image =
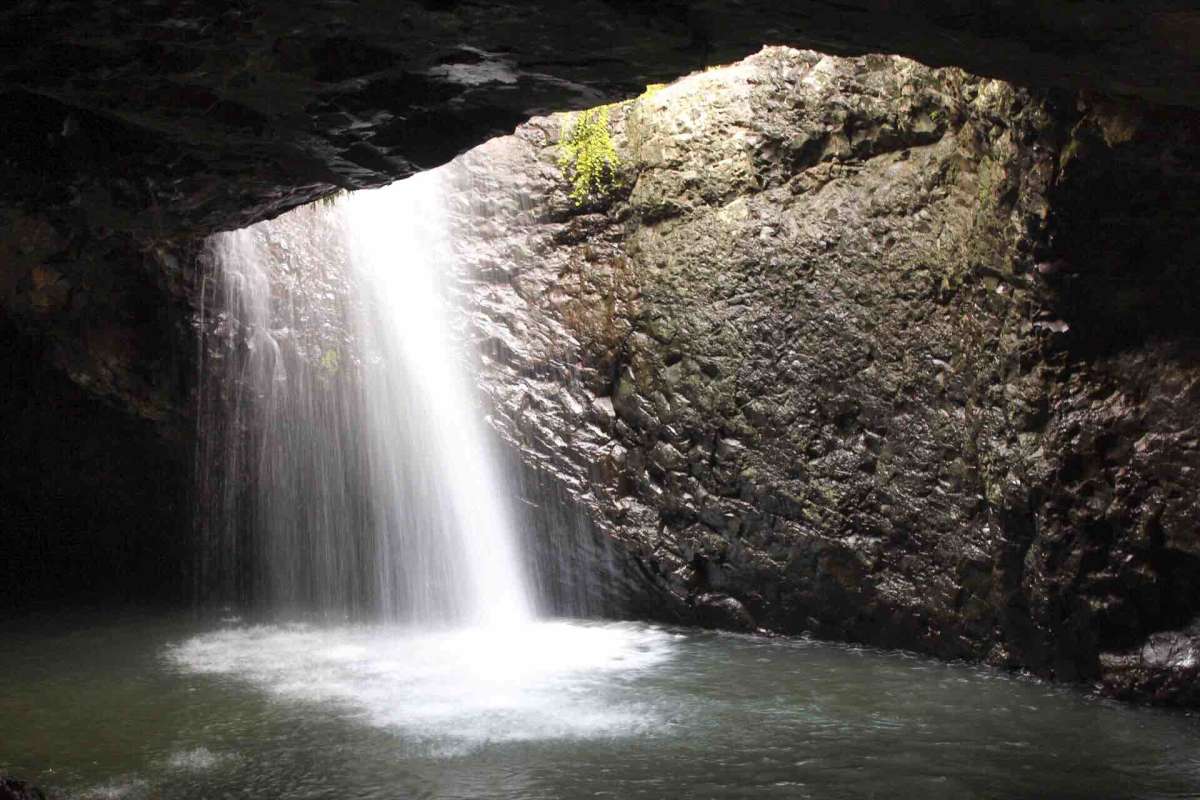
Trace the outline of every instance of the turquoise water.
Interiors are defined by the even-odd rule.
[[[422,632],[397,627],[247,624],[130,616],[122,619],[30,619],[2,627],[6,649],[0,667],[0,769],[77,797],[108,798],[1055,798],[1200,797],[1200,720],[1190,715],[1117,705],[1071,690],[983,669],[897,654],[798,640],[775,640],[627,623],[541,622],[502,630]]]

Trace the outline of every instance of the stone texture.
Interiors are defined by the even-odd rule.
[[[0,800],[46,800],[46,795],[40,790],[28,783],[11,778],[0,776]]]
[[[192,0],[181,3],[17,0],[0,12],[0,99],[0,207],[36,212],[64,236],[129,232],[143,245],[189,233],[245,225],[339,188],[374,186],[438,164],[536,114],[635,95],[645,86],[706,65],[731,62],[769,43],[809,46],[838,53],[893,52],[1030,84],[1091,90],[1192,107],[1200,105],[1200,16],[1189,1],[1170,0],[1125,4],[1101,0],[1032,2],[888,0],[707,2],[438,3],[373,0],[350,4],[308,0],[238,4]]]
[[[472,199],[464,289],[474,303],[497,426],[536,470],[555,479],[703,623],[814,634],[1023,668],[1067,680],[1105,680],[1115,694],[1191,703],[1187,692],[1159,692],[1149,683],[1180,674],[1168,658],[1151,674],[1121,667],[1164,632],[1187,626],[1199,610],[1195,471],[1200,464],[1193,407],[1200,382],[1193,296],[1169,288],[1191,285],[1196,244],[1185,218],[1199,181],[1185,164],[1198,145],[1194,129],[1166,118],[1122,126],[1119,113],[1094,98],[1068,104],[1005,84],[883,56],[844,59],[772,48],[731,68],[696,75],[612,112],[616,141],[624,160],[624,188],[583,208],[572,207],[554,157],[564,117],[540,118],[462,160],[463,197]],[[1155,216],[1143,215],[1130,197],[1159,198]]]
[[[1200,705],[1200,631],[1194,623],[1189,630],[1153,633],[1143,646],[1133,653],[1102,655],[1103,675],[1103,689],[1109,695],[1123,699],[1149,699],[1155,703],[1189,706]]]
[[[162,299],[161,274],[186,281],[162,255],[211,230],[242,226],[341,188],[377,185],[438,164],[536,114],[636,95],[644,86],[708,64],[730,62],[769,42],[807,45],[842,53],[889,51],[1033,84],[1091,90],[1181,106],[1200,106],[1200,18],[1190,2],[1166,0],[1133,4],[1047,0],[1037,2],[828,0],[680,3],[442,3],[375,0],[350,4],[308,0],[238,4],[189,0],[181,3],[17,0],[0,9],[0,240],[1,309],[24,332],[53,339],[62,367],[82,384],[123,400],[152,419],[173,413],[169,377],[126,379],[130,359],[159,364],[158,343],[177,339],[177,324],[150,316],[186,317],[187,285]],[[130,303],[77,274],[82,269],[147,296],[137,324],[96,321],[129,316]],[[95,330],[87,344],[61,326],[61,311],[77,314],[85,302]],[[1120,112],[1109,129],[1119,135],[1130,113]],[[164,262],[149,270],[142,268],[148,258]]]
[[[769,42],[803,44],[843,53],[891,51],[1022,81],[1194,107],[1199,103],[1195,39],[1200,26],[1192,4],[1178,0],[1133,4],[1055,0],[1018,4],[980,0],[932,3],[865,0],[725,3],[440,3],[373,0],[351,4],[306,0],[233,5],[195,0],[180,3],[15,1],[0,11],[0,311],[21,332],[44,342],[59,368],[95,393],[176,430],[187,427],[189,401],[179,373],[191,374],[189,329],[195,273],[186,268],[197,235],[251,223],[341,188],[377,185],[435,165],[535,114],[637,95],[644,86],[707,64],[730,62]],[[1136,104],[1107,100],[1117,107],[1104,131],[1119,136],[1139,114]]]
[[[846,53],[893,52],[1021,82],[1140,96],[1158,103],[1200,105],[1200,18],[1191,3],[1167,0],[1129,4],[1051,0],[1018,4],[979,0],[940,3],[806,0],[802,2],[610,3],[439,3],[380,0],[348,4],[303,0],[236,5],[192,0],[180,4],[17,0],[0,13],[5,59],[0,66],[0,91],[5,99],[9,169],[40,169],[55,181],[5,187],[6,196],[38,195],[43,202],[74,191],[81,210],[152,233],[170,232],[182,223],[230,226],[277,212],[335,186],[367,186],[436,164],[540,111],[578,107],[637,92],[644,84],[742,57],[768,42]],[[91,173],[98,180],[68,186],[71,173]]]

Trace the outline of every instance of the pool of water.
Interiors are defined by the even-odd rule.
[[[221,623],[140,617],[104,620],[29,620],[0,627],[0,770],[80,798],[751,798],[1133,798],[1200,797],[1200,718],[1114,704],[1073,691],[985,669],[804,640],[775,640],[627,623],[544,622],[505,630],[422,632],[390,627]]]

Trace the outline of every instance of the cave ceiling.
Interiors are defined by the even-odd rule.
[[[534,113],[583,107],[639,93],[646,85],[752,53],[765,44],[786,44],[842,54],[885,51],[1031,85],[1088,90],[1171,105],[1200,106],[1200,14],[1192,2],[909,0],[634,2],[495,3],[302,0],[259,2],[54,2],[19,0],[0,12],[1,176],[5,215],[35,211],[61,230],[120,231],[146,242],[244,225],[340,188],[375,186],[439,164],[491,136],[507,133]]]

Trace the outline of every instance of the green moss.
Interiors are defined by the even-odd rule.
[[[337,189],[332,192],[319,198],[313,202],[322,207],[332,207],[341,199],[349,194],[348,190],[342,189]]]
[[[665,88],[668,85],[664,83],[648,84],[643,94],[638,97],[636,101],[652,98]]]
[[[978,207],[976,212],[990,210],[993,204],[993,194],[997,178],[995,174],[998,168],[990,157],[985,155],[979,163],[978,176],[977,199]]]
[[[1060,168],[1064,168],[1068,163],[1082,155],[1084,147],[1082,141],[1074,135],[1063,149],[1060,156],[1059,163]]]
[[[621,158],[617,152],[610,126],[610,110],[615,107],[623,108],[628,116],[643,101],[652,98],[669,85],[664,83],[647,84],[643,93],[634,99],[597,107],[568,116],[558,143],[558,165],[571,186],[570,197],[576,206],[581,206],[590,200],[602,199],[621,184]]]
[[[331,378],[339,372],[340,368],[340,353],[336,350],[327,350],[322,355],[319,361],[319,368],[321,376],[327,378]]]
[[[564,133],[559,143],[558,164],[571,185],[570,196],[575,205],[582,205],[590,199],[601,198],[617,186],[620,161],[614,145],[609,127],[609,105],[580,112],[570,127]]]

